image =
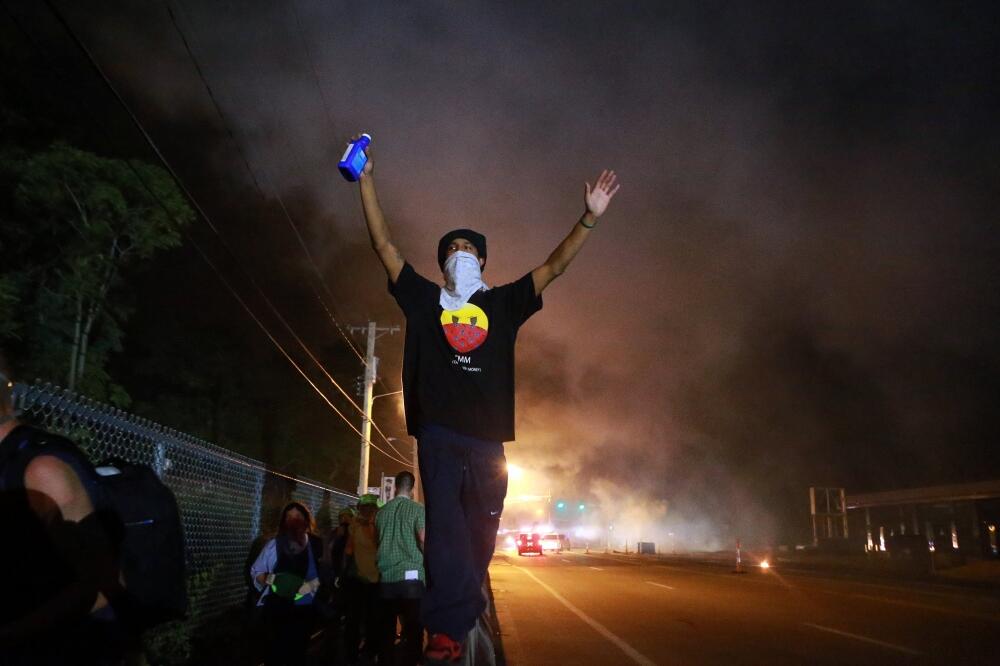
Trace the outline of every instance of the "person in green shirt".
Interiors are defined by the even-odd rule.
[[[425,573],[423,558],[423,547],[425,527],[424,506],[411,499],[415,481],[414,474],[402,470],[395,478],[396,497],[382,507],[376,518],[378,537],[378,564],[380,576],[380,594],[388,616],[384,625],[385,631],[379,663],[413,666],[418,663],[423,650],[423,627],[420,621],[420,601],[424,593]],[[395,644],[395,629],[397,617],[402,628],[398,659],[394,658]]]

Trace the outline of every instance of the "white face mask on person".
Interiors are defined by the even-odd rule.
[[[457,251],[447,258],[444,265],[445,285],[441,290],[439,302],[443,310],[457,310],[463,307],[472,295],[479,291],[484,291],[488,289],[487,285],[483,282],[479,259],[473,254],[462,251]]]

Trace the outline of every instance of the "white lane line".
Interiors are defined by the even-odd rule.
[[[561,561],[569,563],[571,563],[571,561],[570,560],[565,558],[561,558]]]
[[[651,581],[645,581],[647,584],[667,589],[671,590],[675,590],[676,588],[671,586]]]
[[[653,566],[663,569],[683,573],[723,578],[733,581],[739,581],[740,584],[756,584],[774,586],[779,584],[773,580],[768,580],[767,578],[748,575],[738,576],[731,572],[723,573],[700,570],[692,568],[658,564]]]
[[[996,615],[972,611],[968,611],[911,601],[892,599],[871,595],[843,592],[831,590],[817,590],[819,593],[847,597],[864,599],[881,603],[914,608],[958,616],[971,618],[993,622],[1000,622],[1000,615]]]
[[[592,566],[591,566],[588,568],[599,571],[603,571],[603,568]]]
[[[590,558],[604,561],[633,566],[641,566],[648,563],[639,561],[633,561],[625,557],[603,556],[592,553],[585,554],[585,556]]]
[[[919,651],[913,649],[864,636],[842,631],[832,628],[810,623],[802,623],[806,626],[822,631],[876,645],[889,649],[912,655],[922,655]]]
[[[636,663],[642,666],[655,666],[655,662],[644,656],[623,640],[613,633],[603,625],[590,617],[574,605],[528,570],[515,565],[516,568],[531,578],[574,614],[617,647]]]

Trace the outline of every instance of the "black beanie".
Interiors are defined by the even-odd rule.
[[[478,252],[479,258],[483,260],[483,268],[485,268],[485,262],[487,255],[486,237],[481,234],[469,229],[456,229],[445,234],[439,242],[437,255],[439,266],[442,271],[447,255],[447,251],[448,247],[452,241],[458,238],[463,238],[471,242],[476,248]]]

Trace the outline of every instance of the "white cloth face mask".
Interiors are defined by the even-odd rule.
[[[462,251],[457,251],[447,258],[444,265],[446,284],[441,290],[439,302],[443,310],[458,310],[466,304],[473,294],[489,289],[483,281],[479,259],[473,254]]]

